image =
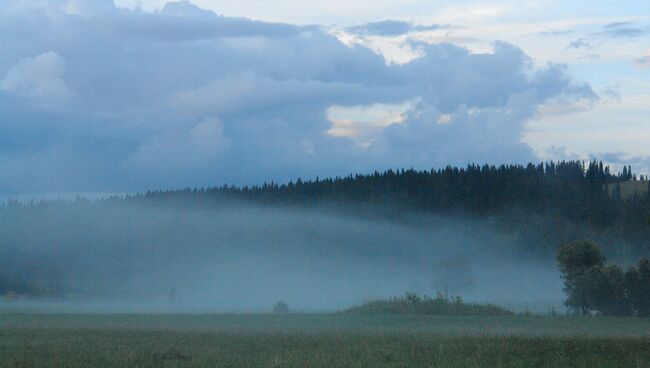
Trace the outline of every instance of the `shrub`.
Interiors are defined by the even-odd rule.
[[[402,297],[393,297],[388,300],[371,301],[359,306],[351,308],[345,311],[346,313],[365,314],[403,314],[426,315],[510,315],[514,313],[496,305],[488,304],[465,303],[460,297],[449,297],[439,294],[434,298],[426,296],[421,296],[415,293],[407,293]]]
[[[273,307],[273,313],[278,314],[285,314],[290,312],[290,310],[287,304],[283,301],[278,301]]]

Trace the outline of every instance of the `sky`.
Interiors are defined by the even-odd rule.
[[[628,163],[641,173],[650,173],[650,31],[650,3],[646,1],[496,1],[388,0],[361,1],[290,0],[242,1],[200,0],[171,2],[159,0],[5,0],[0,6],[0,196],[18,196],[27,193],[112,193],[229,184],[256,184],[405,167],[427,169],[449,165],[519,163],[569,159],[601,159],[616,167]]]

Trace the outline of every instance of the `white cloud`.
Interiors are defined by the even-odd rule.
[[[218,118],[208,117],[190,127],[174,129],[155,137],[141,145],[130,160],[129,164],[143,171],[162,171],[166,173],[172,172],[177,174],[206,167],[210,165],[216,165],[219,157],[228,151],[231,145],[231,141],[223,136],[223,126]]]
[[[547,159],[562,159],[553,151],[548,151],[549,142],[558,147],[564,147],[567,155],[585,158],[605,152],[625,152],[627,156],[641,157],[648,156],[647,143],[650,139],[647,117],[650,113],[650,94],[645,95],[621,96],[619,100],[608,100],[602,101],[589,108],[572,108],[539,115],[530,121],[524,134],[524,141],[532,147],[540,158]]]
[[[498,42],[488,52],[476,53],[449,43],[429,44],[412,41],[417,57],[397,63],[386,63],[383,56],[362,45],[347,45],[318,27],[302,27],[223,17],[180,2],[153,13],[113,8],[99,12],[86,11],[83,16],[61,12],[53,19],[43,9],[28,8],[0,19],[0,41],[7,51],[0,54],[0,70],[6,70],[0,102],[0,172],[9,173],[0,184],[0,192],[20,191],[26,179],[47,191],[101,191],[119,192],[181,186],[254,183],[270,180],[282,181],[301,176],[329,176],[398,166],[424,168],[471,162],[523,162],[536,158],[529,145],[521,142],[527,125],[541,105],[555,100],[572,101],[595,98],[590,86],[574,82],[567,67],[551,64],[537,69],[527,54],[514,45]],[[11,174],[18,168],[8,162],[52,162],[51,170],[62,172],[56,183],[40,179],[34,169],[21,176]],[[74,103],[63,111],[43,110],[33,103],[15,103],[22,98],[35,100],[70,95],[74,90]],[[79,173],[91,171],[95,174],[81,181]],[[57,50],[34,57],[33,50]],[[47,158],[54,152],[65,152],[53,161]],[[20,40],[6,35],[24,34]]]
[[[6,73],[4,77],[0,82],[0,90],[19,96],[33,98],[43,102],[60,103],[68,101],[71,96],[71,92],[68,88],[63,78],[66,64],[64,59],[56,53],[49,51],[34,57],[30,57],[23,59]]]
[[[440,115],[437,120],[438,124],[447,124],[451,123],[453,118],[453,114],[440,114]]]
[[[326,133],[333,137],[344,137],[350,139],[360,146],[365,148],[370,146],[374,142],[384,129],[393,124],[400,124],[405,121],[407,112],[414,107],[414,101],[409,101],[399,104],[378,104],[354,106],[332,106],[328,108],[326,112],[328,120],[332,123],[331,127]]]

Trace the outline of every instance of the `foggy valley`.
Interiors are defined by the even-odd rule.
[[[436,284],[436,279],[458,275],[440,275],[437,265],[453,259],[462,258],[469,267],[455,272],[467,273],[470,282],[451,292],[470,301],[495,303],[520,311],[528,310],[545,313],[551,310],[564,311],[561,279],[552,254],[540,255],[527,247],[534,233],[519,229],[507,231],[493,219],[456,215],[441,216],[418,212],[403,213],[397,218],[383,217],[381,207],[372,215],[332,207],[312,208],[261,205],[241,200],[226,200],[210,209],[177,202],[172,205],[152,205],[107,200],[36,204],[32,208],[8,207],[1,212],[0,236],[4,256],[0,268],[4,280],[20,279],[41,285],[39,298],[29,297],[14,304],[65,310],[101,311],[268,312],[275,302],[283,300],[296,312],[328,312],[341,310],[363,302],[413,292],[435,296],[445,285]]]
[[[432,367],[445,368],[650,367],[650,109],[650,2],[464,0],[353,1],[321,0],[0,0],[0,368],[47,367],[174,367],[363,368]]]

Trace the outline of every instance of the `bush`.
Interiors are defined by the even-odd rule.
[[[441,294],[434,298],[426,296],[420,296],[415,293],[407,293],[402,297],[393,297],[388,300],[381,300],[368,302],[362,305],[348,309],[344,313],[367,314],[402,314],[425,315],[512,315],[512,312],[496,305],[488,304],[465,303],[460,297],[453,297],[449,298]]]
[[[283,301],[278,301],[273,307],[273,313],[278,314],[285,314],[290,312],[290,310],[287,304]]]

